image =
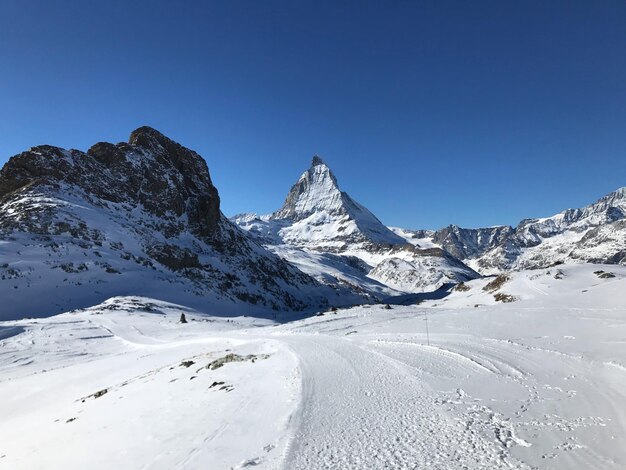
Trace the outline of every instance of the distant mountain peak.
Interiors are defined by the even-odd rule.
[[[317,154],[315,154],[312,159],[312,163],[311,166],[324,165],[326,165],[325,164],[322,158]]]
[[[357,239],[378,243],[401,244],[406,242],[386,227],[366,208],[355,201],[346,193],[340,190],[337,180],[332,171],[319,156],[314,155],[311,167],[301,175],[297,182],[292,187],[282,207],[271,215],[270,219],[285,220],[296,222],[307,220],[312,217],[316,220],[310,220],[312,226],[319,227],[326,226],[328,230],[323,230],[322,237],[335,240],[344,239]],[[296,238],[306,237],[310,235],[296,234]]]
[[[332,213],[336,213],[342,209],[342,195],[335,177],[330,169],[319,156],[314,155],[311,167],[301,175],[296,184],[292,186],[282,207],[271,216],[276,219],[283,219],[302,220],[316,212],[325,211]]]
[[[606,195],[605,197],[601,198],[601,202],[603,200],[608,200],[612,202],[621,202],[622,200],[626,200],[626,187],[622,187]]]

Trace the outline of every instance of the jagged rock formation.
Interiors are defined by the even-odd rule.
[[[338,249],[356,243],[378,243],[397,244],[405,242],[385,226],[367,209],[355,201],[346,193],[340,190],[336,178],[328,166],[316,154],[312,161],[311,167],[304,173],[290,190],[283,206],[269,217],[270,220],[286,220],[289,224],[281,229],[281,237],[295,245],[306,245],[312,242],[317,246],[324,244],[328,247],[334,246]]]
[[[196,306],[214,313],[289,311],[327,305],[329,300],[336,303],[347,290],[330,290],[260,246],[221,214],[219,193],[212,183],[206,162],[197,154],[147,126],[133,131],[127,144],[97,143],[86,152],[47,146],[35,147],[11,158],[0,172],[0,293],[2,300],[0,319],[51,314],[73,308],[92,305],[115,295],[142,295]],[[354,295],[343,302],[355,301]]]
[[[523,220],[515,229],[513,234],[505,240],[500,246],[481,255],[478,266],[495,267],[501,270],[512,269],[523,269],[544,267],[552,264],[577,261],[626,264],[626,235],[624,223],[626,219],[626,188],[621,188],[599,199],[597,202],[582,208],[566,210],[554,216],[546,218]]]
[[[320,281],[332,285],[348,285],[359,291],[364,291],[379,297],[401,293],[434,290],[444,284],[476,278],[478,274],[441,249],[423,249],[415,243],[410,243],[400,234],[383,225],[370,211],[340,190],[335,176],[319,156],[314,156],[311,167],[304,172],[290,191],[282,207],[271,215],[240,214],[232,219],[242,228],[255,237],[267,248],[283,257]],[[348,260],[359,259],[360,269],[356,273]]]
[[[147,126],[135,130],[127,143],[97,143],[86,152],[39,145],[10,159],[0,173],[0,319],[44,315],[95,304],[116,295],[142,295],[184,304],[214,313],[263,314],[366,302],[402,293],[434,290],[444,284],[464,281],[479,276],[473,269],[488,274],[514,269],[537,268],[565,262],[626,263],[626,188],[622,188],[581,209],[570,209],[549,218],[523,220],[516,228],[506,226],[477,229],[450,226],[437,231],[386,228],[369,210],[341,191],[331,170],[318,155],[291,189],[281,209],[267,216],[244,214],[233,218],[239,228],[221,214],[219,193],[212,183],[206,162],[200,156]]]
[[[530,269],[546,267],[557,263],[582,262],[626,264],[626,188],[621,188],[597,200],[597,202],[579,209],[568,209],[551,217],[522,220],[515,228],[507,226],[476,229],[465,229],[454,225],[434,232],[393,229],[410,242],[414,236],[418,243],[425,243],[440,247],[483,274],[491,274],[513,269]]]
[[[512,227],[507,226],[473,229],[462,228],[455,225],[451,225],[435,232],[432,237],[432,243],[440,246],[453,256],[461,260],[475,257],[496,246],[500,245],[513,231]]]

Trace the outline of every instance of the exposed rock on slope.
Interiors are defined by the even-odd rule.
[[[219,195],[211,180],[206,162],[196,153],[179,145],[153,129],[143,126],[132,133],[128,143],[98,143],[85,152],[48,146],[35,147],[10,159],[0,172],[0,292],[3,304],[0,308],[0,319],[51,314],[77,307],[92,305],[114,295],[144,295],[195,306],[217,313],[267,312],[274,310],[296,310],[323,305],[346,291],[330,290],[260,246],[221,214]]]
[[[462,228],[455,225],[451,225],[443,229],[436,231],[431,238],[433,243],[440,246],[456,258],[461,259],[473,258],[483,253],[490,248],[500,245],[513,231],[512,227],[507,226],[473,229]]]
[[[299,179],[291,189],[282,208],[270,215],[241,214],[232,218],[238,225],[256,238],[269,249],[280,255],[320,281],[332,285],[349,285],[358,292],[365,291],[376,297],[387,296],[403,292],[417,292],[434,290],[446,283],[474,279],[478,274],[440,249],[424,249],[416,243],[410,243],[402,236],[382,224],[370,211],[340,190],[336,179],[330,169],[319,157],[315,156],[310,167]],[[361,268],[355,272],[348,260],[359,259]]]
[[[465,229],[454,225],[431,233],[424,231],[395,230],[409,241],[413,237],[425,237],[418,243],[431,243],[442,248],[484,274],[496,273],[512,269],[530,269],[546,267],[556,263],[581,262],[626,264],[626,188],[621,188],[603,197],[595,203],[579,209],[569,209],[551,217],[522,220],[515,228],[505,226],[477,229]]]
[[[291,189],[282,208],[272,214],[269,220],[287,220],[290,224],[280,230],[282,239],[296,245],[312,244],[315,248],[323,244],[327,248],[333,247],[339,250],[345,248],[346,244],[363,243],[382,243],[395,244],[405,242],[385,226],[367,209],[352,199],[347,193],[340,191],[335,176],[319,156],[314,156],[310,167],[299,179]]]

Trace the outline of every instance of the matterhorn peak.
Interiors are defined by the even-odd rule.
[[[317,154],[315,154],[312,159],[312,163],[311,166],[324,165],[326,165],[325,164],[322,158]]]
[[[300,180],[308,180],[309,184],[311,190],[316,191],[333,190],[339,192],[339,187],[335,176],[328,165],[324,162],[320,156],[316,154],[313,157],[311,167],[306,172],[301,175]]]
[[[301,175],[297,182],[291,189],[281,209],[272,214],[272,218],[283,219],[302,220],[317,212],[336,213],[342,209],[342,194],[338,186],[337,181],[330,169],[318,155],[313,155],[311,167]]]
[[[346,193],[340,190],[335,176],[319,155],[313,155],[311,167],[301,175],[297,182],[291,189],[282,207],[271,215],[270,219],[286,220],[315,227],[325,233],[319,236],[335,239],[358,239],[364,241],[398,244],[406,243],[403,239],[392,232],[386,227],[367,209],[355,201]],[[322,225],[328,228],[322,230]]]

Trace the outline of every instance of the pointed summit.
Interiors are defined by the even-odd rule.
[[[129,144],[144,147],[150,149],[154,148],[158,146],[165,148],[180,144],[178,144],[170,139],[160,132],[153,128],[148,126],[142,126],[131,132],[129,139]]]
[[[296,183],[291,189],[281,209],[272,214],[272,218],[279,219],[290,219],[296,221],[304,219],[317,212],[324,211],[331,213],[336,213],[341,210],[342,202],[342,194],[338,186],[337,181],[330,169],[319,156],[315,154],[310,168],[304,172]]]
[[[310,168],[304,172],[296,183],[291,189],[282,207],[271,215],[270,219],[287,220],[309,228],[300,233],[294,233],[295,237],[303,241],[309,236],[334,240],[353,240],[399,244],[406,243],[403,239],[395,234],[381,223],[370,211],[355,201],[347,193],[340,191],[336,178],[330,169],[319,156],[315,154]]]
[[[324,161],[322,159],[319,155],[315,154],[312,159],[312,163],[311,166],[324,165],[325,165]]]

